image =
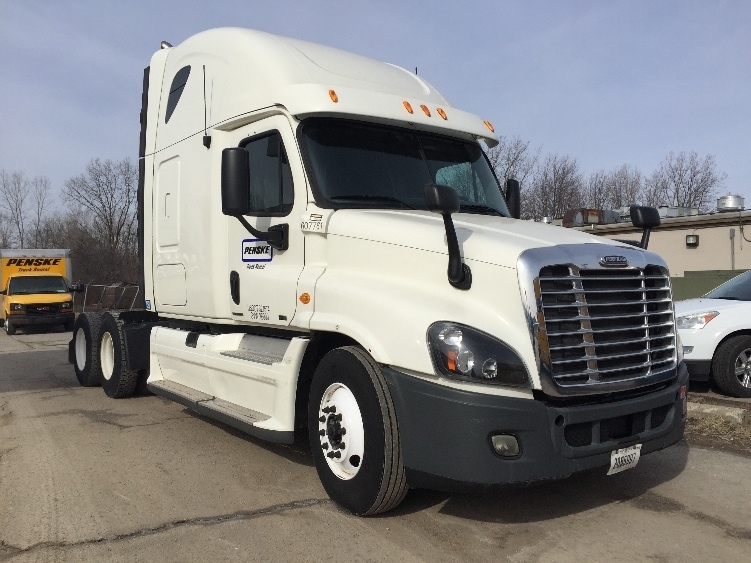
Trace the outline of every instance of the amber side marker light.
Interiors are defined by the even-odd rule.
[[[309,294],[307,293],[302,293],[299,297],[300,302],[304,304],[308,304],[309,303],[311,299]]]
[[[436,110],[439,115],[443,120],[447,120],[448,118],[446,112],[441,108],[437,108],[437,110]]]
[[[329,90],[329,95],[331,99],[334,103],[337,103],[338,101],[338,97],[335,91],[332,89],[333,90]]]
[[[492,132],[494,132],[494,128],[492,124],[489,121],[485,120],[484,123],[487,128]]]
[[[404,107],[408,113],[413,114],[413,109],[411,105],[408,101],[404,101],[403,103]]]
[[[420,105],[420,107],[426,116],[431,117],[431,114],[429,108],[425,105]]]

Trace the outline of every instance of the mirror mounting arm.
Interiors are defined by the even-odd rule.
[[[472,281],[471,271],[468,265],[462,261],[455,229],[451,215],[447,213],[442,215],[446,233],[449,258],[447,273],[449,283],[454,287],[461,290],[466,290],[470,289]]]
[[[455,228],[451,214],[459,211],[460,205],[457,192],[449,186],[434,184],[427,184],[424,189],[425,198],[428,210],[442,215],[445,229],[448,251],[448,262],[447,277],[451,286],[461,290],[469,290],[472,282],[471,270],[462,260]]]
[[[249,232],[254,236],[269,243],[274,248],[278,250],[287,250],[289,246],[289,226],[287,223],[271,226],[267,232],[260,231],[251,226],[242,215],[234,215],[246,229]]]

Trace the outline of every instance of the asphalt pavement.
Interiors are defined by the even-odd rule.
[[[152,395],[112,401],[98,388],[80,388],[67,358],[68,333],[37,331],[9,336],[0,331],[0,561],[437,561],[747,561],[751,548],[751,458],[681,444],[643,457],[635,468],[610,477],[600,470],[557,481],[489,495],[464,495],[412,490],[398,510],[374,518],[357,518],[341,510],[328,499],[319,482],[306,444],[287,446],[269,444],[203,418],[177,404]]]

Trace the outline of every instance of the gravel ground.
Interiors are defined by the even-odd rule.
[[[693,382],[687,399],[692,403],[711,404],[744,409],[747,411],[746,423],[742,425],[717,417],[705,416],[700,418],[689,416],[684,439],[690,444],[716,450],[728,451],[751,458],[751,399],[740,399],[727,397],[718,393],[710,385]]]

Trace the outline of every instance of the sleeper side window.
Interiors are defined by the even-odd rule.
[[[170,87],[167,103],[165,118],[165,123],[168,123],[173,113],[182,94],[190,74],[191,66],[185,66],[177,72]]]
[[[245,141],[244,147],[249,153],[249,168],[251,215],[259,215],[282,216],[290,213],[293,205],[293,186],[291,170],[283,143],[278,131]]]

